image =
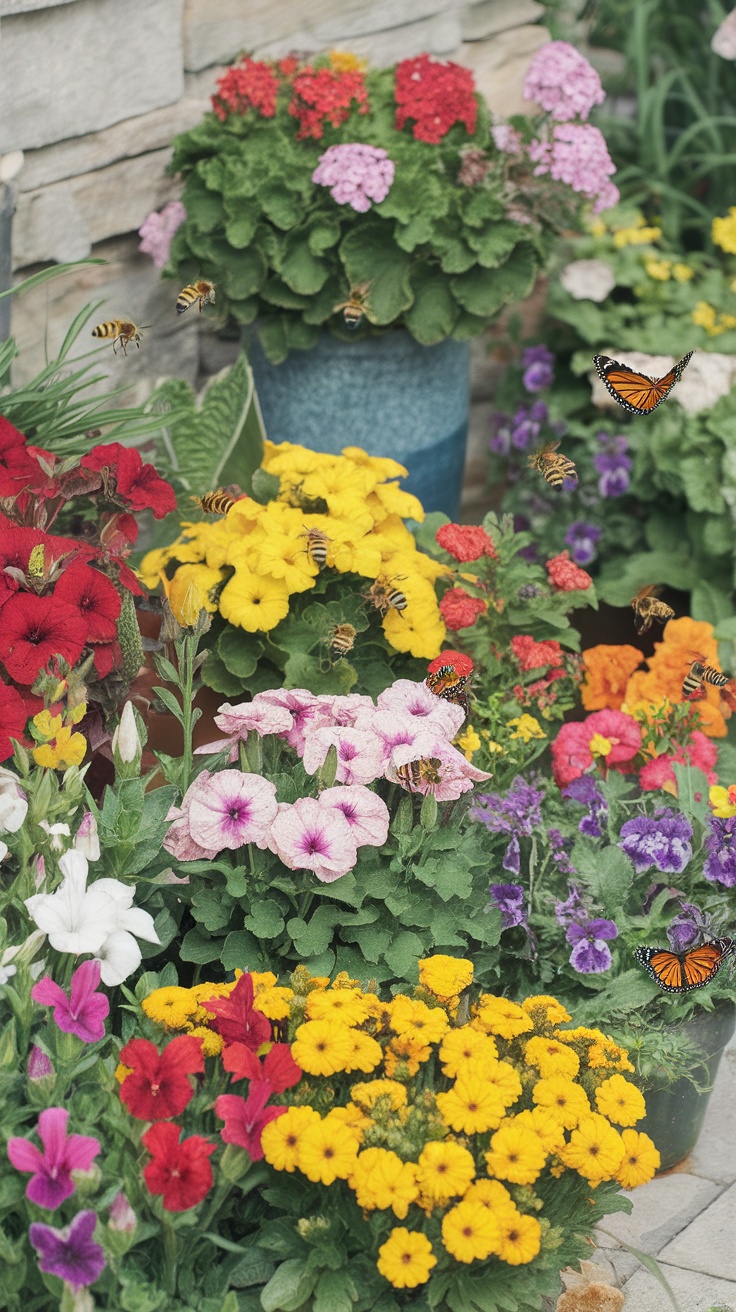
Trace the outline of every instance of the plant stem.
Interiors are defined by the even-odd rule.
[[[178,1235],[168,1219],[164,1218],[162,1223],[164,1246],[164,1270],[163,1275],[164,1285],[168,1293],[175,1294],[176,1285],[178,1258]]]
[[[182,649],[182,658],[179,672],[182,677],[181,687],[182,697],[182,725],[184,745],[182,770],[184,783],[182,791],[185,792],[190,783],[193,766],[193,704],[194,662],[198,640],[191,634],[184,637]]]

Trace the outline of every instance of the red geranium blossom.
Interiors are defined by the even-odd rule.
[[[176,508],[176,499],[172,486],[158,475],[153,465],[144,463],[138,451],[118,443],[111,443],[97,446],[81,459],[81,465],[85,468],[96,470],[106,469],[116,476],[116,495],[125,500],[134,512],[150,508],[156,518],[162,518]]]
[[[30,714],[35,713],[29,710],[17,689],[0,682],[0,760],[5,760],[12,756],[13,752],[12,739],[22,742],[24,739],[26,724]],[[42,708],[42,703],[38,701],[38,709]]]
[[[120,1063],[132,1070],[121,1083],[120,1096],[132,1115],[141,1120],[163,1120],[179,1115],[194,1096],[189,1075],[205,1072],[201,1040],[189,1035],[183,1035],[172,1040],[160,1053],[153,1042],[143,1039],[133,1039],[120,1051]]]
[[[263,1043],[269,1041],[271,1036],[271,1026],[269,1021],[263,1014],[253,1007],[254,991],[252,979],[250,973],[245,973],[240,976],[235,987],[229,996],[201,1000],[206,1010],[215,1014],[215,1020],[209,1021],[210,1027],[221,1035],[226,1044],[241,1043],[255,1052]]]
[[[404,60],[397,65],[395,74],[396,126],[400,131],[409,119],[414,120],[413,134],[415,139],[437,145],[455,123],[462,123],[470,135],[475,131],[477,116],[477,103],[474,91],[474,78],[470,70],[450,61],[444,62],[434,60],[426,53],[415,58]]]
[[[266,1125],[283,1114],[287,1109],[283,1106],[265,1106],[272,1091],[270,1085],[263,1080],[251,1084],[247,1099],[231,1094],[220,1095],[215,1102],[215,1114],[226,1123],[220,1134],[224,1143],[232,1143],[246,1150],[254,1162],[264,1158],[261,1143],[262,1132]]]
[[[362,72],[355,70],[341,72],[326,67],[318,69],[307,67],[295,74],[292,83],[293,97],[287,111],[299,120],[299,129],[295,136],[297,140],[308,138],[321,139],[326,122],[336,128],[345,122],[351,113],[353,102],[357,102],[359,113],[368,113],[367,92]]]
[[[54,600],[73,606],[86,626],[86,641],[90,643],[112,643],[117,637],[117,621],[121,608],[121,599],[112,583],[98,571],[85,564],[72,564],[61,576],[54,590]]]
[[[175,1124],[159,1121],[142,1136],[142,1143],[152,1155],[152,1160],[144,1169],[143,1174],[147,1187],[152,1194],[163,1195],[163,1207],[169,1212],[181,1212],[196,1206],[205,1198],[213,1183],[212,1168],[209,1159],[217,1146],[198,1134],[179,1142],[180,1128]]]
[[[536,641],[529,635],[515,635],[511,641],[512,651],[520,666],[521,670],[525,672],[559,664],[563,657],[562,649],[556,641],[552,640]],[[564,674],[564,670],[558,672],[555,677],[559,677]]]
[[[16,592],[3,606],[0,627],[0,656],[11,679],[23,684],[32,685],[38,674],[53,656],[61,656],[73,666],[81,655],[86,639],[86,625],[75,608],[65,603],[57,602],[53,595],[41,597],[27,592]]]
[[[486,611],[487,603],[481,599],[473,597],[460,587],[456,586],[445,593],[440,602],[439,610],[448,628],[454,631],[472,626],[480,615]]]
[[[676,778],[672,767],[676,764],[687,764],[706,773],[709,785],[717,784],[718,776],[714,769],[718,756],[718,748],[701,730],[694,730],[690,742],[684,747],[680,746],[672,753],[659,755],[646,763],[639,772],[639,784],[644,791],[663,789],[667,785],[675,786],[669,789],[676,794]]]
[[[623,712],[614,710],[602,710],[588,715],[584,721],[563,724],[552,746],[553,775],[556,782],[561,789],[587,771],[592,765],[594,760],[590,745],[596,735],[611,742],[611,751],[604,757],[606,766],[616,768],[627,767],[642,746],[641,728],[635,719]]]
[[[436,533],[436,542],[458,561],[465,563],[480,559],[483,555],[496,558],[497,554],[493,542],[481,526],[461,525],[452,523],[441,526]]]
[[[212,107],[217,117],[224,122],[230,112],[244,115],[252,108],[262,117],[273,117],[275,113],[279,82],[270,62],[254,60],[246,55],[217,81],[217,91],[211,98]]]
[[[559,591],[585,591],[592,585],[592,579],[590,575],[579,567],[571,560],[570,554],[567,550],[546,562],[546,567],[550,584]]]
[[[472,659],[463,653],[449,649],[443,651],[430,662],[427,668],[429,674],[435,673],[444,666],[451,665],[458,676],[468,678],[473,671],[474,665]]]
[[[225,1069],[232,1073],[233,1080],[247,1079],[257,1082],[266,1082],[273,1093],[280,1093],[298,1083],[303,1072],[292,1057],[290,1045],[285,1043],[274,1043],[263,1061],[259,1059],[254,1050],[239,1042],[228,1045],[223,1054],[222,1062]]]

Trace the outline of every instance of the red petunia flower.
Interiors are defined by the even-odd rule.
[[[54,590],[54,600],[73,606],[86,625],[86,641],[90,643],[112,643],[117,637],[117,621],[121,608],[121,599],[112,583],[102,574],[87,564],[72,564],[61,576]]]
[[[444,62],[432,59],[427,53],[397,64],[395,74],[396,126],[400,131],[409,120],[414,120],[413,138],[437,145],[455,123],[462,123],[470,135],[475,131],[478,107],[475,92],[473,75],[470,70],[450,61]]]
[[[95,644],[93,660],[95,671],[99,679],[103,679],[109,675],[113,669],[122,667],[122,654],[119,642],[116,640],[111,642]]]
[[[212,107],[217,117],[224,122],[230,112],[244,115],[253,108],[259,116],[270,118],[275,115],[279,81],[269,62],[255,60],[246,55],[217,81],[217,91],[211,98]]]
[[[120,1087],[120,1097],[132,1115],[141,1120],[164,1120],[179,1115],[192,1099],[193,1091],[189,1076],[205,1072],[201,1040],[191,1035],[183,1035],[172,1040],[160,1053],[153,1042],[143,1039],[133,1039],[120,1051],[120,1062],[131,1069],[132,1073],[126,1076]]]
[[[213,1173],[209,1159],[217,1146],[198,1134],[179,1142],[180,1128],[174,1124],[159,1120],[142,1137],[142,1142],[153,1158],[142,1171],[147,1186],[152,1195],[163,1195],[163,1206],[169,1212],[181,1212],[197,1206],[206,1196],[213,1184]]]
[[[25,592],[18,592],[3,605],[0,627],[0,657],[10,678],[20,683],[30,685],[53,656],[61,656],[73,666],[81,655],[86,639],[86,627],[77,610],[68,604],[57,602],[54,596],[41,597]]]
[[[536,641],[530,635],[515,635],[511,641],[512,651],[522,671],[526,672],[558,664],[563,658],[562,648],[555,640]],[[565,673],[563,669],[554,676],[559,677]]]
[[[128,502],[130,509],[137,511],[151,508],[155,518],[162,518],[176,508],[176,498],[171,484],[160,478],[152,464],[144,464],[138,451],[118,443],[97,445],[80,462],[82,467],[94,470],[107,470],[116,476],[116,495]]]
[[[285,1113],[287,1108],[283,1106],[273,1106],[266,1108],[266,1103],[272,1092],[270,1085],[263,1080],[251,1085],[247,1099],[231,1094],[220,1095],[215,1102],[215,1114],[226,1123],[220,1132],[223,1142],[235,1144],[248,1152],[253,1162],[263,1159],[261,1136],[265,1126]]]
[[[592,583],[592,579],[590,575],[579,567],[571,560],[570,554],[567,550],[546,562],[546,567],[550,584],[559,591],[569,592],[578,590],[583,591],[588,589]]]
[[[460,587],[454,587],[444,594],[439,605],[440,612],[448,628],[454,631],[474,625],[479,616],[487,610],[487,604],[484,600],[473,597]]]
[[[435,673],[445,665],[451,665],[458,676],[468,678],[473,671],[474,667],[472,659],[463,653],[449,649],[443,651],[429,663],[427,668],[429,674]]]
[[[464,563],[477,560],[484,556],[496,558],[497,554],[493,542],[481,526],[461,525],[451,523],[441,526],[436,533],[436,542],[458,561]]]
[[[13,753],[12,739],[22,742],[24,741],[26,725],[29,717],[29,709],[24,702],[18,690],[12,687],[0,682],[0,760],[5,760],[11,757]],[[41,709],[42,704],[39,700],[37,709]]]
[[[336,128],[347,120],[352,111],[353,101],[357,103],[358,113],[368,113],[367,91],[362,71],[339,71],[328,68],[315,69],[307,66],[295,75],[291,84],[293,96],[287,111],[299,120],[299,129],[296,134],[297,141],[306,138],[321,139],[327,122]]]
[[[266,1082],[273,1093],[280,1093],[297,1084],[301,1080],[302,1070],[292,1058],[290,1044],[275,1042],[262,1062],[253,1049],[238,1041],[229,1045],[223,1054],[222,1061],[224,1068],[232,1074],[233,1080],[248,1079],[254,1082]]]
[[[229,996],[201,1000],[206,1010],[215,1014],[215,1020],[209,1021],[210,1027],[221,1035],[226,1044],[241,1043],[255,1052],[263,1043],[269,1041],[271,1036],[270,1022],[263,1014],[253,1007],[254,991],[252,979],[250,973],[244,973],[238,980],[236,986]]]
[[[673,753],[660,755],[646,762],[639,773],[639,784],[643,791],[652,791],[665,788],[667,784],[671,785],[670,791],[676,792],[676,780],[673,768],[673,764],[686,764],[705,773],[709,784],[718,784],[718,776],[714,768],[717,762],[718,750],[715,744],[700,730],[696,730],[692,733],[690,742],[684,747],[679,745]]]
[[[0,416],[0,497],[14,497],[35,482],[44,481],[46,477],[38,463],[29,452],[25,437],[4,417]]]

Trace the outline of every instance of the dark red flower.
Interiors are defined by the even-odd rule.
[[[444,666],[451,665],[458,676],[468,678],[473,671],[474,667],[472,659],[463,653],[449,649],[443,651],[428,664],[428,673],[435,673]]]
[[[153,1042],[143,1039],[133,1039],[120,1051],[120,1062],[133,1071],[123,1079],[120,1089],[120,1097],[132,1115],[142,1120],[164,1120],[180,1114],[192,1099],[193,1091],[189,1075],[205,1072],[201,1040],[191,1035],[183,1035],[172,1040],[160,1053]]]
[[[0,416],[0,497],[14,497],[42,475],[38,462],[29,454],[25,437],[4,417]]]
[[[279,82],[270,62],[254,60],[246,55],[217,81],[217,91],[211,98],[212,107],[218,118],[224,122],[230,112],[245,115],[251,108],[262,117],[273,117],[275,113]]]
[[[440,612],[448,628],[454,631],[472,626],[481,614],[487,610],[487,603],[481,599],[473,597],[460,587],[454,587],[445,593],[440,602]]]
[[[253,983],[250,974],[244,973],[238,980],[236,986],[229,996],[201,1000],[206,1010],[215,1013],[215,1020],[209,1021],[210,1027],[221,1035],[226,1044],[241,1043],[255,1052],[262,1044],[270,1039],[271,1029],[269,1020],[260,1012],[253,1007],[254,993]]]
[[[400,131],[409,120],[414,120],[413,133],[415,139],[437,145],[455,123],[462,123],[470,135],[475,131],[478,107],[474,87],[474,78],[470,70],[450,61],[444,62],[432,59],[427,53],[398,63],[395,74],[396,126]]]
[[[292,1057],[290,1045],[285,1043],[274,1043],[263,1061],[259,1059],[254,1050],[239,1041],[231,1044],[225,1049],[222,1059],[224,1068],[232,1074],[233,1080],[247,1079],[257,1082],[266,1082],[273,1093],[280,1093],[298,1083],[303,1072]]]
[[[68,604],[59,602],[51,595],[42,597],[26,592],[16,592],[3,606],[0,627],[0,656],[10,677],[19,683],[32,685],[39,673],[53,656],[61,656],[72,665],[80,658],[86,639],[86,627],[77,610]]]
[[[176,508],[176,498],[172,486],[160,477],[151,464],[144,464],[137,450],[115,443],[98,445],[82,458],[81,465],[85,468],[96,470],[105,470],[115,475],[117,496],[126,501],[133,511],[152,509],[155,518],[162,518]]]
[[[0,682],[0,760],[5,760],[12,756],[13,750],[11,739],[23,742],[29,712],[18,690],[12,687]],[[41,709],[40,702],[37,709]]]
[[[205,1198],[213,1183],[212,1167],[209,1159],[217,1146],[198,1134],[179,1142],[180,1128],[175,1124],[159,1121],[142,1136],[142,1142],[153,1158],[142,1171],[150,1193],[163,1196],[163,1206],[167,1211],[180,1212],[196,1206]]]
[[[86,641],[90,643],[112,643],[117,637],[117,621],[121,608],[121,599],[113,585],[103,574],[83,563],[74,563],[63,572],[54,590],[54,600],[73,606],[86,625]]]
[[[327,122],[336,128],[348,119],[354,101],[357,105],[359,113],[368,113],[367,92],[363,73],[357,70],[339,71],[325,67],[318,69],[306,66],[293,77],[292,86],[293,96],[287,111],[299,120],[299,129],[296,134],[297,141],[309,137],[320,140]]]
[[[94,644],[93,664],[98,678],[103,679],[109,675],[113,669],[118,668],[122,665],[122,654],[119,642],[117,640],[107,643]]]
[[[261,1140],[262,1132],[266,1125],[286,1112],[287,1108],[283,1106],[264,1107],[272,1091],[268,1082],[260,1081],[251,1084],[247,1099],[231,1094],[220,1095],[215,1102],[215,1114],[226,1123],[220,1132],[223,1142],[235,1144],[248,1152],[253,1162],[263,1159]]]
[[[481,526],[461,525],[451,523],[441,526],[436,533],[436,542],[459,562],[468,562],[480,559],[483,556],[496,557],[496,551],[493,542]]]

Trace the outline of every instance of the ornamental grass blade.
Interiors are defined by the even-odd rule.
[[[654,1257],[630,1245],[618,1236],[614,1236],[598,1225],[598,1230],[609,1237],[616,1238],[623,1248],[634,1256],[647,1271],[655,1278],[665,1291],[675,1312],[682,1312],[680,1305],[659,1264]]]

